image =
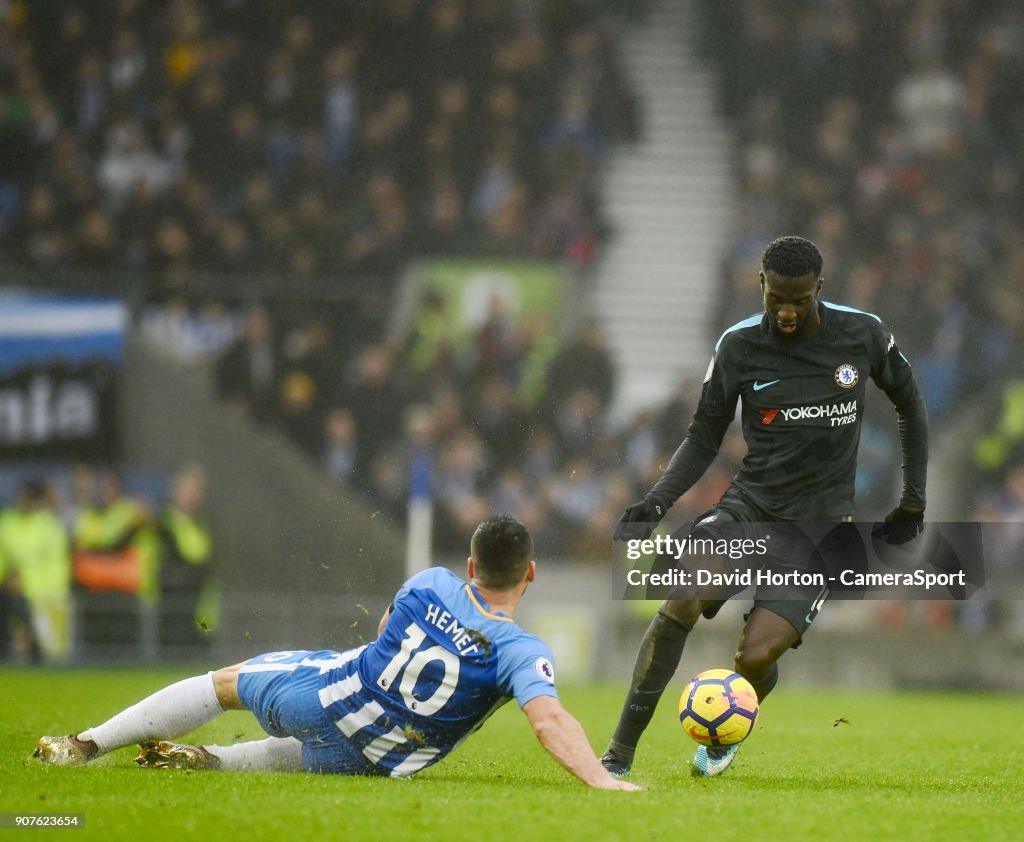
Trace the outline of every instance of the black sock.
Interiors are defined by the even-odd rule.
[[[688,634],[691,629],[659,612],[649,626],[638,651],[631,683],[618,723],[608,748],[623,760],[631,761],[640,737],[651,720],[659,700],[678,667]]]

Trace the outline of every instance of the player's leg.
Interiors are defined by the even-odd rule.
[[[778,679],[777,661],[785,651],[799,643],[800,634],[791,621],[764,607],[756,606],[749,616],[741,634],[738,650],[735,657],[735,670],[750,682],[758,696],[758,700],[762,701],[774,687]],[[740,746],[736,744],[728,747],[698,747],[693,762],[693,775],[709,777],[720,775],[729,768]]]
[[[239,696],[238,689],[239,673],[244,664],[240,663],[215,671],[212,675],[216,695],[219,703],[224,710],[246,710],[246,706]]]
[[[859,540],[857,533],[846,524],[827,527],[828,532],[822,537],[816,524],[778,523],[772,526],[772,555],[766,567],[774,574],[783,574],[779,583],[762,584],[756,591],[753,610],[747,615],[735,659],[735,670],[751,683],[762,702],[778,682],[778,660],[789,648],[797,648],[828,597],[827,575],[830,559],[847,559],[855,547],[849,538]],[[803,574],[809,584],[789,584],[794,578],[793,574]]]
[[[149,768],[174,768],[201,769],[216,768],[251,771],[266,770],[292,771],[302,768],[301,742],[291,737],[270,737],[266,739],[226,745],[202,745],[180,744],[165,740],[142,742],[136,761],[138,765]],[[242,663],[216,671],[212,675],[216,696],[223,710],[248,710],[238,693],[238,678]]]
[[[253,659],[222,675],[219,691],[225,704],[237,704],[253,713],[271,739],[224,746],[206,745],[201,749],[218,760],[220,768],[254,770],[306,770],[360,775],[372,766],[360,752],[351,745],[334,720],[326,712],[321,695],[321,681],[325,673],[335,675],[337,670],[348,669],[354,671],[358,656],[365,646],[342,652],[331,651],[274,653]]]
[[[689,634],[700,617],[712,618],[734,591],[692,587],[676,592],[681,597],[666,600],[647,629],[637,654],[630,686],[616,728],[601,761],[610,773],[621,776],[628,773],[640,738],[650,723],[662,695],[677,670]],[[732,534],[740,522],[756,519],[754,515],[732,500],[728,506],[719,505],[700,516],[689,533],[681,536],[698,539],[719,537],[723,534]],[[697,554],[676,560],[680,567],[727,570],[727,558]]]
[[[612,774],[623,775],[628,774],[640,738],[652,720],[657,704],[677,670],[689,634],[705,606],[699,599],[666,600],[649,626],[642,640],[636,657],[630,686],[616,727],[607,750],[600,760]]]
[[[110,751],[132,744],[169,739],[186,734],[207,723],[227,709],[232,709],[237,701],[237,689],[232,696],[227,681],[222,677],[219,691],[216,677],[238,668],[230,667],[179,681],[162,689],[120,712],[102,724],[65,737],[43,737],[38,741],[34,755],[45,762],[61,765],[80,765]]]
[[[736,671],[750,682],[757,694],[759,702],[763,701],[778,682],[778,660],[788,649],[797,647],[801,643],[802,635],[813,621],[827,595],[827,589],[821,589],[806,599],[768,600],[756,605],[749,615],[741,635],[734,663]],[[720,775],[729,768],[741,745],[717,748],[701,746],[697,749],[693,762],[693,775],[709,777]]]
[[[318,698],[320,667],[329,664],[339,664],[351,659],[350,654],[330,651],[314,652],[302,650],[268,653],[213,673],[213,681],[218,700],[224,709],[245,709],[253,713],[270,738],[227,745],[199,745],[176,743],[164,740],[142,743],[136,761],[141,767],[164,768],[291,771],[304,768],[303,744],[296,734],[313,739],[325,739],[322,732],[338,730],[330,723],[316,723],[317,715],[323,712]]]
[[[168,741],[154,741],[142,743],[136,761],[138,765],[149,768],[220,769],[236,771],[297,771],[304,768],[301,741],[291,737],[269,737],[265,739],[225,745],[199,745],[179,743]]]
[[[759,702],[763,702],[778,681],[778,659],[789,649],[800,642],[800,634],[790,621],[764,607],[755,607],[749,616],[741,635],[735,659],[735,670],[750,682],[757,694]]]

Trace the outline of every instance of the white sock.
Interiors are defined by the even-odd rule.
[[[221,761],[221,769],[232,770],[259,771],[267,770],[278,771],[295,771],[304,769],[301,753],[302,742],[292,737],[279,738],[271,737],[263,740],[246,742],[226,746],[208,745],[202,746]]]
[[[94,741],[101,754],[124,746],[149,740],[170,739],[186,734],[210,721],[223,712],[216,694],[211,673],[186,679],[166,687],[117,714],[102,724],[78,733],[79,739]]]

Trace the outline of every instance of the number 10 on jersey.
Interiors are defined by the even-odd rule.
[[[399,650],[384,669],[376,682],[379,687],[390,691],[401,673],[398,690],[406,706],[413,712],[426,716],[434,715],[451,697],[457,688],[460,671],[460,660],[458,656],[438,644],[419,650],[426,639],[426,631],[414,622],[405,629],[405,636]],[[434,661],[440,662],[444,669],[444,674],[434,693],[426,699],[420,700],[414,696],[413,691],[424,668]]]

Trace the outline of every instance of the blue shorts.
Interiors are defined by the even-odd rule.
[[[240,669],[238,679],[238,695],[242,702],[256,717],[263,729],[273,737],[293,737],[303,742],[302,757],[306,771],[355,775],[379,775],[388,773],[370,763],[327,715],[319,698],[321,667],[325,665],[337,666],[339,659],[349,659],[357,649],[346,652],[297,650],[267,653],[246,661]]]

